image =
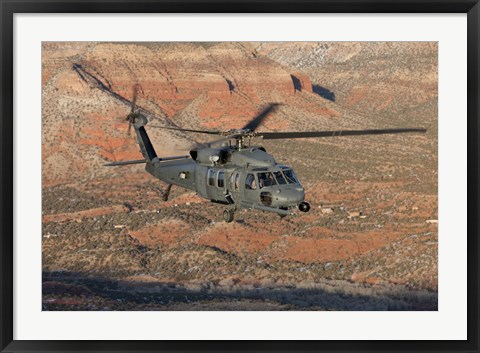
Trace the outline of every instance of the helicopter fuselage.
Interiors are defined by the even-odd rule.
[[[207,148],[191,151],[191,159],[161,162],[153,160],[146,165],[146,170],[151,174],[166,183],[179,186],[194,191],[200,196],[214,202],[229,205],[236,209],[245,208],[274,212],[284,215],[289,214],[288,210],[296,207],[304,201],[304,190],[292,168],[276,163],[274,158],[261,147],[252,147],[240,149],[230,146],[220,148]]]

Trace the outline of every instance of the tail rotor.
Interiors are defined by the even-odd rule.
[[[136,115],[137,117],[138,112],[136,112],[136,103],[138,95],[138,86],[137,84],[133,86],[132,98],[131,105],[131,110],[129,114],[127,115],[126,120],[128,122],[128,126],[127,135],[131,137],[131,131],[132,125],[134,122]]]

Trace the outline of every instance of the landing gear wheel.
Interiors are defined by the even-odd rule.
[[[284,219],[287,215],[283,214],[279,214],[280,219]],[[281,207],[280,209],[284,210],[288,210],[288,208]]]
[[[224,221],[228,223],[231,223],[233,221],[234,217],[234,211],[232,210],[224,210],[223,217]]]

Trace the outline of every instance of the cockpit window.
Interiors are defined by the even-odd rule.
[[[269,187],[277,184],[271,172],[265,172],[263,173],[258,173],[258,177],[260,189],[264,188],[265,187]]]
[[[257,188],[256,181],[254,175],[254,174],[249,173],[246,178],[245,181],[245,188],[251,190],[256,190]]]
[[[283,172],[288,183],[290,183],[294,184],[299,183],[299,182],[293,170],[284,170]]]
[[[284,177],[281,171],[279,171],[272,173],[274,174],[276,179],[278,183],[278,184],[282,185],[287,184],[287,182]]]

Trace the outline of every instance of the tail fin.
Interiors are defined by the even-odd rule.
[[[145,126],[141,126],[137,129],[136,127],[137,135],[137,139],[140,146],[141,151],[143,155],[147,161],[152,162],[156,157],[157,159],[157,155],[150,140],[144,127]]]
[[[158,157],[147,133],[144,126],[148,122],[145,116],[141,114],[137,113],[137,115],[132,119],[134,128],[137,136],[137,140],[142,154],[148,163],[153,163],[154,161],[158,161]]]
[[[145,163],[148,165],[146,167],[147,171],[156,169],[151,164],[157,164],[163,161],[172,161],[176,160],[187,159],[191,157],[189,155],[177,156],[172,156],[160,158],[159,159],[157,155],[144,126],[146,125],[148,121],[146,117],[139,113],[131,113],[128,118],[131,119],[131,123],[134,127],[137,136],[137,140],[140,147],[140,151],[145,159],[138,160],[120,161],[112,162],[103,165],[106,166],[120,166]]]

